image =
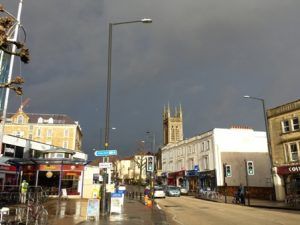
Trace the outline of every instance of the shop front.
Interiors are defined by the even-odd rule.
[[[61,189],[66,189],[69,196],[70,195],[79,195],[80,190],[79,183],[80,177],[85,166],[81,165],[55,165],[41,164],[38,168],[38,175],[37,186],[47,187],[52,195],[57,195]]]
[[[203,171],[199,172],[199,190],[209,191],[213,191],[216,190],[217,187],[216,182],[216,174],[215,170],[206,170],[208,171]]]
[[[170,173],[168,173],[168,185],[179,186],[184,186],[185,176],[185,170],[183,170],[179,171]]]
[[[15,185],[17,185],[17,183],[18,175],[17,170],[15,166],[12,166],[8,164],[2,164],[1,162],[0,167],[0,190],[2,191],[6,188],[10,188]]]
[[[198,187],[199,173],[198,171],[194,170],[189,170],[187,171],[186,172],[186,182],[187,186],[186,187],[188,188],[189,192],[193,192],[196,193]]]
[[[300,195],[300,164],[293,164],[295,165],[277,167],[277,173],[282,179],[284,183],[285,190],[285,194],[286,196],[293,195]]]

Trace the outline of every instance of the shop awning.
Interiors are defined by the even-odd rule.
[[[21,159],[17,158],[13,158],[6,161],[6,163],[17,166],[29,165],[33,165],[50,164],[60,164],[58,165],[65,164],[69,164],[82,165],[86,165],[90,163],[92,161],[89,161],[81,159],[59,159],[55,158],[47,159],[34,158],[24,159],[26,158]]]

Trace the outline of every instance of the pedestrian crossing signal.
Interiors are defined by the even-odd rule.
[[[146,170],[149,172],[153,172],[154,170],[154,156],[147,156],[146,166]]]

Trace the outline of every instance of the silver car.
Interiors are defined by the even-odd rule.
[[[180,189],[178,187],[174,186],[168,186],[166,190],[166,195],[169,196],[173,196],[180,197]]]

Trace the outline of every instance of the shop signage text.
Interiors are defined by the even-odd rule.
[[[300,165],[296,165],[292,166],[287,166],[279,167],[277,168],[277,172],[279,175],[292,174],[296,173],[300,173]]]

